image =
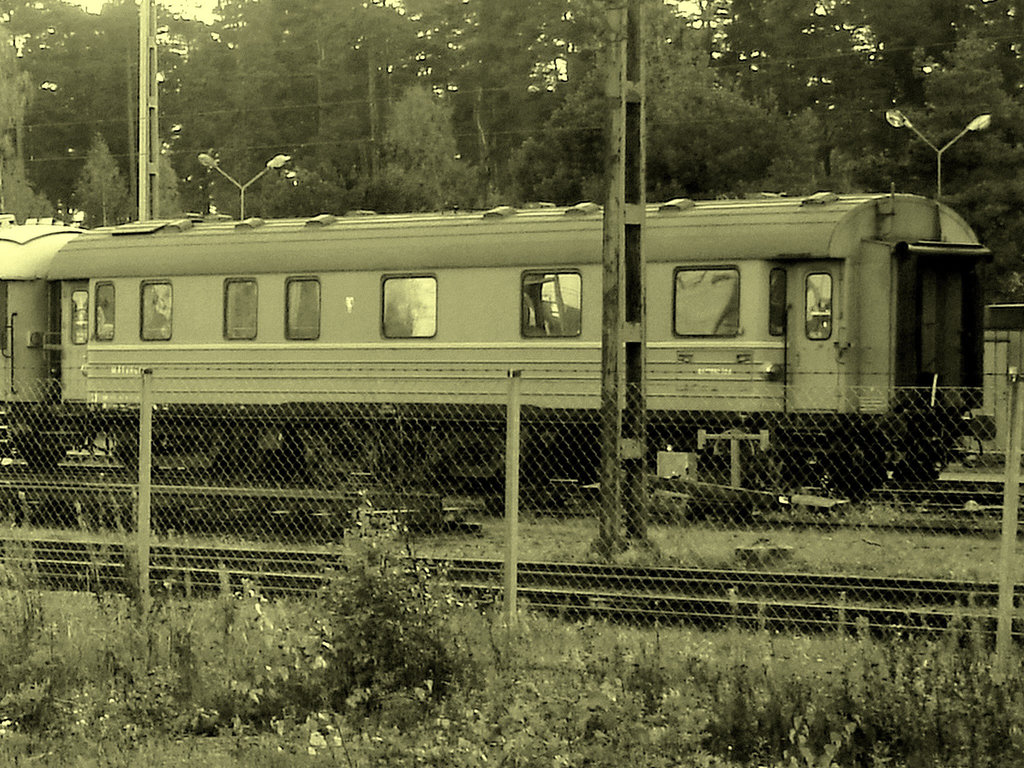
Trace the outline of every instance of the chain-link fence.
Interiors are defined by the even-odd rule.
[[[489,600],[514,587],[520,604],[572,614],[749,626],[942,628],[960,620],[995,625],[997,585],[1018,573],[1019,559],[1000,536],[1004,515],[1007,374],[994,373],[982,393],[933,385],[891,392],[882,387],[841,388],[836,380],[821,381],[819,401],[777,399],[741,403],[723,386],[722,399],[706,398],[700,411],[665,411],[650,397],[642,504],[612,509],[601,483],[604,434],[600,414],[592,408],[541,408],[544,382],[495,371],[489,390],[508,388],[509,396],[475,404],[384,402],[338,403],[189,403],[161,392],[159,369],[147,394],[139,375],[122,404],[66,403],[57,392],[20,393],[4,409],[4,456],[0,470],[0,509],[6,566],[25,569],[61,588],[123,587],[148,569],[154,589],[229,588],[243,577],[285,591],[309,588],[320,570],[336,563],[347,537],[374,528],[402,531],[410,555],[448,563],[447,574],[467,592]],[[621,533],[611,548],[599,538],[611,526]],[[139,544],[139,511],[152,534]],[[139,442],[151,430],[139,413],[152,413],[151,440]],[[508,434],[518,434],[517,450],[509,451]],[[510,494],[509,466],[519,484]]]

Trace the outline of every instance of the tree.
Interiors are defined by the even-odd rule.
[[[24,136],[19,149],[33,184],[61,208],[69,208],[75,176],[96,132],[100,132],[126,177],[134,181],[131,163],[136,150],[134,120],[138,109],[134,90],[137,82],[138,33],[136,5],[130,0],[107,3],[100,14],[89,14],[77,5],[59,0],[44,3],[12,2],[8,25],[18,41],[19,65],[27,77],[29,95]]]
[[[709,65],[703,46],[706,35],[700,30],[691,30],[685,18],[674,18],[664,8],[650,7],[647,13],[646,58],[647,134],[647,189],[649,200],[740,194],[763,189],[766,182],[786,185],[782,192],[812,188],[821,174],[815,151],[808,151],[805,141],[819,139],[819,124],[806,110],[793,118],[784,114],[769,100],[761,101],[746,97],[721,71]],[[547,123],[517,151],[513,164],[520,199],[565,203],[600,199],[603,185],[606,110],[603,92],[605,74],[595,62],[590,71],[564,88],[565,98]]]
[[[26,108],[30,91],[29,80],[25,73],[18,71],[12,39],[7,35],[8,29],[3,24],[3,34],[0,38],[0,213],[13,213],[18,219],[52,215],[52,206],[46,198],[35,193],[26,179],[18,138],[22,135]]]
[[[383,172],[379,178],[372,180],[366,197],[369,207],[381,211],[433,210],[465,204],[472,199],[471,176],[459,160],[451,122],[451,107],[424,87],[414,87],[406,92],[393,107],[389,127],[384,139]]]
[[[569,0],[469,0],[459,3],[430,0],[417,0],[411,5],[419,14],[423,40],[422,67],[431,86],[450,93],[460,156],[478,169],[480,203],[501,201],[511,190],[510,161],[515,150],[547,120],[562,100],[558,90],[569,76],[567,61],[573,58],[577,33],[579,6],[591,4]]]
[[[944,65],[932,67],[926,82],[926,104],[920,122],[936,135],[935,142],[941,145],[954,136],[976,115],[987,113],[993,117],[990,129],[965,136],[943,156],[943,199],[969,219],[981,239],[993,253],[993,262],[986,272],[986,292],[990,300],[1024,301],[1024,104],[1005,91],[1005,81],[998,65],[1001,54],[999,43],[971,34],[959,41]],[[935,178],[935,154],[914,137],[909,138],[908,184],[925,194],[931,193]]]
[[[30,217],[53,217],[54,207],[46,197],[33,190],[26,177],[23,165],[16,157],[9,160],[5,157],[0,163],[0,174],[2,174],[2,195],[0,195],[0,212],[11,213],[20,221]]]
[[[157,191],[157,200],[155,213],[157,218],[173,218],[181,215],[183,211],[176,174],[168,154],[162,153],[159,157],[159,185]]]
[[[130,218],[133,209],[123,177],[102,136],[98,132],[94,137],[93,144],[87,155],[84,167],[75,187],[75,196],[77,208],[85,214],[84,225],[88,227],[105,226],[126,221]]]

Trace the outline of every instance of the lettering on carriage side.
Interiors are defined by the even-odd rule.
[[[136,376],[141,375],[141,368],[135,366],[117,365],[115,366],[111,366],[110,371],[111,375],[126,376]]]
[[[725,367],[698,367],[695,372],[699,375],[707,375],[711,376],[720,375],[733,375],[737,372],[734,369]]]

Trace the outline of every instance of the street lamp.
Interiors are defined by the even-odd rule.
[[[245,189],[260,178],[270,170],[278,169],[282,167],[291,159],[291,155],[278,154],[267,162],[265,168],[249,180],[243,184],[239,182],[223,170],[219,165],[219,160],[206,153],[199,153],[198,158],[200,164],[207,168],[216,170],[238,188],[240,195],[240,220],[245,220]]]
[[[987,129],[991,123],[991,114],[987,113],[979,115],[973,119],[952,139],[940,148],[938,147],[918,130],[908,118],[899,109],[891,109],[886,111],[885,118],[890,125],[895,128],[909,128],[935,152],[937,157],[937,188],[936,197],[941,200],[942,194],[942,154],[961,138],[969,132]]]

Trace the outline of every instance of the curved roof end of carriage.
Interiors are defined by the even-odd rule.
[[[50,220],[36,221],[30,220],[24,224],[13,223],[13,217],[9,220],[0,217],[0,279],[9,280],[32,280],[47,277],[53,260],[62,247],[81,234],[83,230],[54,222]]]

